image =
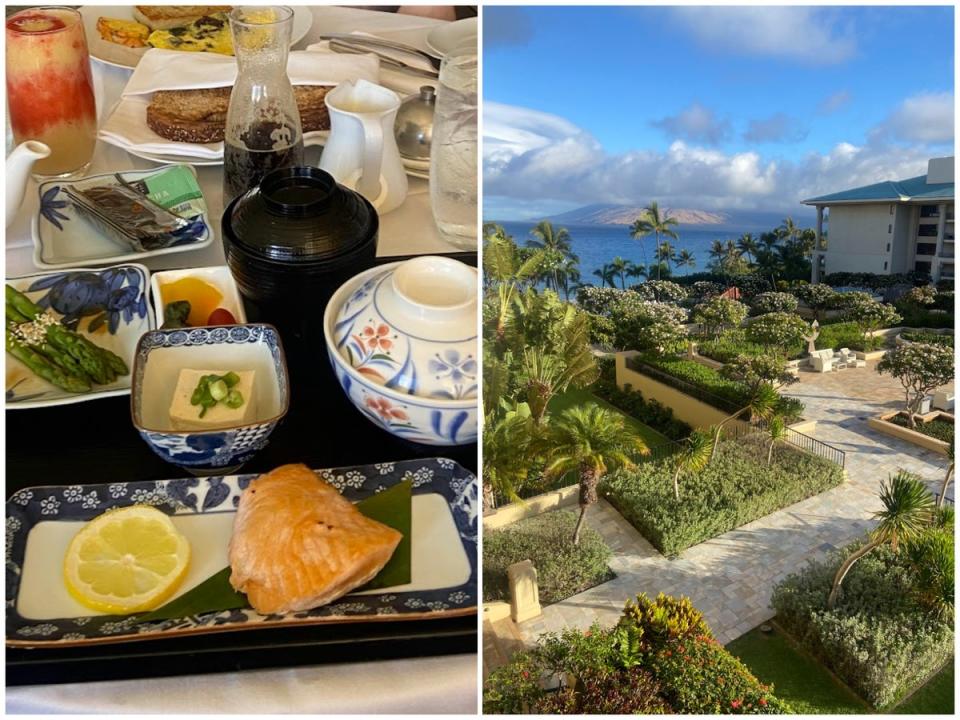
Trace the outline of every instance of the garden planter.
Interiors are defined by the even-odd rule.
[[[485,515],[483,521],[485,529],[497,529],[524,519],[559,508],[577,504],[578,500],[579,484],[569,486],[528,498],[502,506]]]
[[[868,425],[873,429],[890,436],[914,444],[942,455],[948,455],[949,443],[889,421],[893,418],[903,413],[899,411],[886,413],[882,415],[868,419]],[[916,416],[917,422],[928,422],[935,419],[945,420],[954,423],[954,415],[940,411],[935,411],[927,414]]]

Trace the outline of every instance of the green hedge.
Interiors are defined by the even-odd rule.
[[[775,587],[771,603],[777,613],[777,621],[807,650],[816,656],[868,702],[880,709],[890,707],[933,675],[953,655],[954,641],[952,625],[929,617],[912,601],[913,578],[903,552],[895,553],[885,547],[873,551],[855,564],[844,581],[841,599],[833,610],[826,610],[826,601],[837,567],[855,546],[851,546],[788,577]]]
[[[722,442],[716,458],[700,473],[680,477],[680,502],[674,498],[672,480],[673,472],[668,461],[654,461],[614,473],[601,484],[600,491],[641,534],[665,555],[675,556],[685,549],[838,485],[843,481],[842,469],[837,465],[784,443],[779,443],[774,451],[772,466],[767,465],[767,440],[761,434]]]
[[[695,397],[731,415],[748,404],[750,397],[748,389],[742,383],[722,377],[718,371],[695,361],[673,356],[659,356],[648,352],[636,358],[642,363],[650,366],[666,374],[670,378],[653,378],[659,381],[667,382],[682,392],[690,392],[684,383],[688,383],[705,393]],[[803,403],[795,398],[782,396],[777,410],[788,425],[801,419],[804,408]],[[669,383],[670,379],[675,379],[680,382]],[[627,360],[629,366],[634,360]],[[638,371],[643,372],[642,366]]]
[[[601,536],[586,523],[582,530],[579,545],[572,546],[572,537],[578,515],[565,511],[555,511],[524,519],[500,529],[485,531],[483,546],[483,586],[484,601],[509,600],[507,569],[511,564],[530,559],[537,569],[540,597],[542,604],[552,604],[613,578],[608,566],[612,552]]]
[[[926,422],[918,421],[915,428],[910,428],[907,417],[902,414],[898,414],[888,420],[893,424],[910,429],[938,440],[952,444],[955,436],[955,426],[953,422],[939,418]]]
[[[645,400],[639,391],[626,391],[617,386],[615,378],[615,361],[611,358],[599,358],[598,363],[600,370],[600,378],[590,389],[596,395],[625,413],[636,419],[672,440],[678,440],[688,437],[692,431],[691,426],[675,417],[672,409],[654,399]]]
[[[705,340],[697,343],[697,353],[722,363],[732,362],[738,355],[758,356],[768,353],[769,349],[760,344],[748,342],[743,329],[734,329],[726,332],[715,340]],[[865,346],[861,333],[854,323],[845,321],[821,325],[819,335],[815,343],[817,349],[829,349],[838,350],[844,347],[849,349],[863,351]],[[792,359],[807,357],[807,344],[803,343],[787,348],[787,356]]]
[[[943,334],[919,331],[912,332],[910,331],[905,331],[900,334],[901,338],[909,342],[913,342],[937,345],[954,348],[954,336],[949,334]]]

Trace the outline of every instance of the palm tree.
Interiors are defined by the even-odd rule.
[[[529,471],[529,453],[535,434],[530,418],[529,408],[524,404],[520,404],[516,410],[509,411],[502,417],[496,419],[492,413],[486,417],[484,423],[483,443],[484,463],[483,469],[484,509],[492,509],[494,496],[498,494],[512,501],[518,500],[517,488]]]
[[[753,237],[751,233],[744,233],[736,242],[737,247],[741,254],[746,255],[750,264],[753,264],[758,248],[757,242]]]
[[[622,289],[626,289],[625,281],[627,272],[630,267],[630,262],[619,256],[615,256],[609,266],[613,275],[618,276],[620,279]]]
[[[570,292],[580,283],[581,275],[579,268],[579,261],[569,257],[557,268],[558,280],[560,284],[559,288],[563,291],[565,300],[569,302]]]
[[[947,491],[955,469],[954,445],[950,444],[948,451],[948,455],[950,462],[943,481],[940,494],[937,500],[937,507],[939,508],[943,507]]]
[[[626,271],[627,277],[634,278],[639,278],[641,277],[646,278],[648,273],[647,269],[644,265],[635,263],[631,261],[628,261],[628,267]]]
[[[710,245],[709,254],[710,257],[718,267],[722,267],[726,252],[724,245],[720,240],[713,240]]]
[[[842,583],[852,567],[858,560],[881,545],[889,544],[896,553],[900,543],[908,543],[920,537],[929,527],[934,515],[935,504],[931,493],[916,476],[902,470],[881,487],[880,498],[884,508],[873,515],[879,520],[877,527],[871,532],[869,541],[853,552],[838,568],[827,602],[828,610],[835,607]]]
[[[579,498],[580,514],[573,534],[573,545],[578,545],[587,508],[597,501],[597,484],[609,470],[619,467],[629,468],[634,466],[631,454],[645,454],[649,452],[643,440],[625,425],[623,416],[596,405],[591,404],[565,410],[550,427],[550,446],[552,459],[545,471],[546,476],[555,478],[571,471],[578,472],[580,488]]]
[[[605,287],[608,283],[611,287],[615,287],[614,280],[614,274],[609,264],[605,264],[602,268],[593,270],[592,274],[601,279],[601,287]]]
[[[661,261],[674,262],[676,258],[676,250],[669,241],[665,240],[659,244],[659,257]]]
[[[676,500],[680,500],[679,489],[679,480],[682,473],[699,473],[708,465],[711,457],[711,440],[709,435],[701,431],[694,431],[685,441],[683,449],[676,452],[671,458],[674,470],[673,479],[674,493]]]
[[[773,416],[768,423],[767,431],[770,439],[767,461],[769,467],[772,463],[773,451],[776,443],[786,440],[787,434],[787,428],[786,424],[782,418],[778,416]]]
[[[677,268],[686,267],[692,268],[696,266],[696,261],[694,255],[688,250],[684,249],[679,251],[679,252],[673,261]]]
[[[572,251],[572,239],[567,228],[555,228],[549,220],[541,220],[534,229],[530,231],[531,238],[525,243],[528,247],[547,251],[548,255],[551,252],[579,263],[579,258]],[[557,263],[552,271],[552,276],[547,282],[548,287],[559,289],[560,285]]]
[[[802,231],[796,224],[791,217],[787,216],[783,221],[781,225],[775,231],[780,238],[796,241]]]
[[[642,216],[636,219],[631,229],[631,236],[639,240],[652,233],[656,236],[657,256],[657,279],[660,279],[660,268],[663,262],[661,254],[661,236],[671,238],[675,240],[679,237],[677,233],[673,228],[677,225],[677,220],[665,214],[662,218],[657,201],[653,201],[646,207]],[[646,256],[644,251],[644,261],[646,264]]]
[[[710,460],[714,459],[718,450],[723,428],[728,423],[746,414],[752,417],[765,418],[772,414],[779,400],[779,396],[770,383],[761,383],[756,387],[752,396],[744,407],[723,420],[716,427],[714,434],[714,440]]]
[[[499,302],[495,340],[499,343],[503,342],[521,284],[535,278],[545,257],[544,251],[540,250],[533,252],[527,259],[522,259],[521,251],[509,236],[496,225],[496,229],[491,232],[484,248],[483,259],[485,281],[496,286]]]

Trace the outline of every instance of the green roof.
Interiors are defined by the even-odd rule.
[[[925,175],[898,181],[887,181],[804,200],[803,203],[809,205],[839,203],[865,203],[885,201],[925,201],[952,200],[954,196],[954,183],[945,183],[927,184]]]

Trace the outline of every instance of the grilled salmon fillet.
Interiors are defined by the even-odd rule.
[[[246,594],[251,606],[260,614],[277,614],[301,611],[327,604],[371,580],[389,560],[403,536],[398,531],[366,517],[335,489],[303,464],[292,464],[282,466],[253,480],[241,496],[229,549],[231,571],[230,582],[235,589]]]

